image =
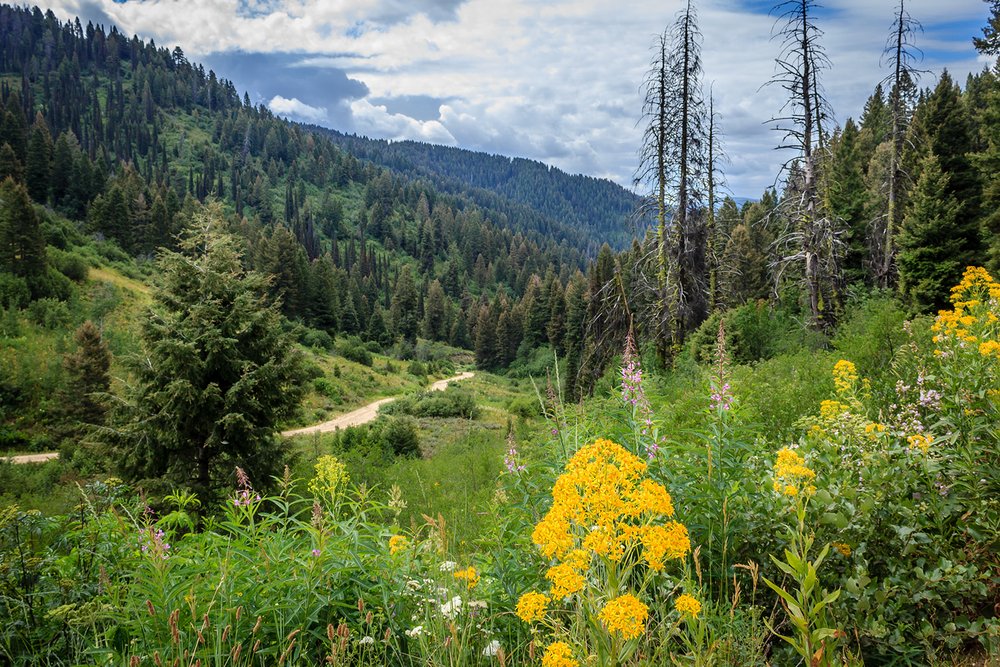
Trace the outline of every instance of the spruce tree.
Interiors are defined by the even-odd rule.
[[[396,334],[411,343],[415,343],[420,325],[419,300],[411,267],[408,266],[401,271],[396,283],[391,303],[390,314],[393,328]]]
[[[266,486],[282,462],[282,449],[274,437],[277,425],[297,411],[302,392],[302,363],[290,337],[282,327],[279,311],[267,298],[266,277],[244,269],[238,241],[221,231],[221,208],[216,203],[196,213],[178,252],[166,251],[157,260],[163,280],[141,333],[143,353],[131,363],[135,379],[113,415],[107,437],[125,474],[133,480],[161,480],[174,487],[190,487],[204,502],[218,498],[222,488],[231,484],[235,465],[244,469],[257,487]]]
[[[45,285],[43,279],[47,269],[45,241],[40,228],[38,217],[32,205],[25,186],[8,177],[0,185],[0,271],[11,273],[26,280],[34,298],[45,296]]]
[[[950,286],[958,283],[965,267],[975,261],[975,253],[966,242],[962,229],[968,225],[961,220],[962,205],[949,191],[949,176],[943,172],[936,156],[929,153],[921,163],[921,173],[913,192],[898,238],[897,264],[899,276],[899,288],[905,300],[920,310],[931,311],[947,306]]]
[[[88,320],[76,330],[74,337],[77,349],[63,357],[63,366],[66,373],[65,385],[60,394],[61,417],[64,423],[60,435],[64,438],[79,438],[88,426],[98,426],[104,424],[108,407],[106,397],[110,387],[110,375],[111,353],[97,326]]]
[[[37,202],[42,203],[47,202],[50,185],[52,153],[53,148],[51,135],[43,117],[39,113],[30,131],[25,161],[25,178],[30,196]]]

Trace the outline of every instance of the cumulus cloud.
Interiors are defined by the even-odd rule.
[[[456,140],[439,120],[420,121],[402,114],[389,112],[385,105],[373,105],[366,98],[351,102],[350,108],[352,112],[355,128],[364,134],[395,139],[407,139],[447,145],[456,145]]]
[[[259,99],[301,104],[297,118],[384,138],[424,140],[545,161],[569,171],[608,177],[628,186],[635,168],[642,134],[640,85],[647,70],[655,35],[672,22],[683,0],[358,0],[150,0],[123,3],[112,0],[41,0],[64,18],[80,11],[167,46],[180,45],[191,58],[208,57],[218,73]],[[698,0],[706,84],[712,83],[729,161],[728,187],[737,195],[754,196],[773,184],[778,168],[790,156],[774,150],[782,137],[765,122],[778,113],[784,101],[780,87],[760,87],[774,74],[774,58],[780,45],[769,38],[775,20],[758,0]],[[823,84],[839,122],[858,115],[876,82],[888,72],[879,63],[896,4],[888,0],[836,0],[817,18],[834,68],[823,73]],[[947,66],[959,81],[985,64],[971,48],[971,39],[985,23],[989,7],[980,0],[908,0],[906,9],[927,28],[917,41],[925,51],[926,86]],[[232,69],[228,63],[253,56],[252,66]]]
[[[268,108],[277,115],[317,123],[324,121],[327,117],[327,112],[325,108],[315,107],[304,103],[296,98],[288,99],[276,94],[267,104]]]

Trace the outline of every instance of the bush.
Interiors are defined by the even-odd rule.
[[[384,447],[398,456],[416,457],[420,455],[419,441],[416,422],[413,418],[406,416],[388,418],[382,428],[381,433],[381,440]]]
[[[324,377],[314,379],[313,386],[317,393],[335,401],[340,402],[341,400],[341,395],[339,389],[328,379]]]
[[[408,369],[408,373],[418,378],[425,378],[428,372],[424,364],[418,360],[414,360],[410,362]]]
[[[338,351],[344,358],[368,367],[373,366],[373,358],[370,352],[363,346],[356,343],[347,342],[340,346]]]
[[[64,329],[70,326],[72,318],[70,311],[65,302],[51,298],[42,298],[32,302],[28,308],[29,317],[37,324],[45,328],[52,330]]]
[[[512,399],[508,404],[507,408],[510,413],[521,418],[528,419],[538,417],[542,415],[541,405],[537,399],[533,397],[519,396]]]
[[[56,248],[49,248],[48,253],[48,257],[52,264],[58,271],[71,280],[78,283],[85,281],[88,275],[89,265],[85,259],[76,253],[62,251]]]
[[[315,349],[330,350],[334,349],[334,341],[330,334],[325,331],[308,328],[305,328],[300,338],[300,342],[304,345]]]
[[[31,297],[30,291],[27,283],[24,278],[5,273],[0,273],[0,307],[7,309],[20,309],[27,305]]]
[[[405,414],[417,417],[477,419],[480,415],[480,409],[476,403],[474,397],[467,391],[450,386],[446,390],[438,392],[424,392],[413,396],[405,397],[384,405],[380,409],[380,413],[393,415],[400,414]]]

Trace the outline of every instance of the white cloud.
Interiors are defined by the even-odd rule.
[[[542,160],[570,171],[609,177],[629,185],[642,135],[640,86],[655,35],[672,22],[683,0],[412,0],[273,0],[247,5],[246,0],[154,0],[120,3],[109,0],[50,0],[45,3],[63,17],[85,10],[103,12],[127,32],[155,38],[162,47],[179,44],[190,57],[220,51],[301,53],[306,63],[337,68],[368,87],[368,98],[354,99],[349,106],[353,127],[341,128],[387,138],[411,138]],[[789,155],[773,151],[781,137],[764,123],[779,112],[784,99],[778,87],[760,87],[774,74],[774,58],[780,45],[769,38],[775,18],[747,10],[740,0],[698,0],[706,84],[712,81],[730,160],[729,183],[733,193],[753,197],[774,182],[775,172]],[[893,0],[833,0],[819,23],[825,33],[822,39],[834,68],[823,73],[823,83],[839,121],[858,114],[876,82],[887,73],[878,64],[897,3]],[[980,0],[907,0],[908,11],[928,28],[917,40],[930,56],[924,66],[938,74],[946,65],[959,81],[985,64],[971,48],[971,39],[985,22],[989,7]],[[423,95],[443,100],[437,119],[420,121],[370,101]],[[296,93],[300,111],[315,114],[317,108],[302,104],[303,93]],[[965,33],[955,25],[972,25]],[[933,75],[922,82],[932,86]]]
[[[446,145],[456,145],[456,140],[438,120],[420,121],[402,114],[388,112],[384,105],[373,105],[366,98],[351,102],[350,106],[356,129],[364,134],[395,139],[406,139]]]
[[[326,108],[311,106],[295,98],[288,99],[276,94],[267,104],[268,108],[277,115],[318,123],[327,119],[327,112]]]

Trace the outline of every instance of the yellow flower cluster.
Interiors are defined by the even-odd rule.
[[[682,615],[688,615],[695,619],[700,612],[702,607],[699,601],[691,595],[686,594],[682,594],[675,599],[674,604],[677,611]]]
[[[618,633],[626,640],[633,639],[643,634],[648,614],[648,607],[631,594],[625,594],[608,602],[600,612],[599,617],[610,632]]]
[[[923,434],[915,434],[907,437],[908,445],[910,449],[920,449],[923,454],[928,453],[930,445],[932,441],[931,437]]]
[[[389,546],[390,555],[394,555],[408,546],[408,539],[403,535],[394,535],[389,538],[388,546]]]
[[[642,479],[647,468],[645,463],[623,447],[606,439],[600,439],[579,450],[570,460],[553,487],[553,506],[535,528],[531,537],[546,557],[555,558],[565,562],[567,554],[582,545],[584,549],[614,561],[620,560],[629,547],[643,543],[656,544],[662,541],[657,534],[646,531],[654,519],[673,516],[674,510],[670,495],[662,485],[649,479]],[[661,549],[660,557],[646,560],[651,564],[662,561],[663,554],[669,553],[681,558],[687,550],[677,554],[680,542],[674,541],[672,550]],[[573,569],[582,569],[578,564]]]
[[[840,542],[833,542],[831,546],[836,550],[842,555],[846,557],[851,555],[851,548],[848,544]]]
[[[345,465],[334,456],[325,455],[319,457],[315,465],[316,476],[309,482],[309,491],[315,494],[336,497],[341,489],[349,482],[349,476]]]
[[[820,418],[824,421],[835,421],[845,413],[850,412],[850,407],[842,402],[834,400],[822,400],[820,407]]]
[[[775,491],[787,496],[796,496],[801,492],[807,495],[811,495],[815,492],[816,488],[811,482],[816,476],[815,472],[806,466],[804,458],[794,451],[788,448],[784,448],[779,451],[774,468],[774,482],[773,487]]]
[[[586,582],[581,572],[576,569],[570,564],[563,562],[556,565],[550,568],[545,575],[547,579],[551,581],[551,594],[554,599],[564,599],[575,593],[581,591],[584,587]]]
[[[852,362],[845,360],[840,360],[835,365],[833,371],[833,380],[838,394],[845,394],[850,392],[853,388],[858,379],[857,371],[855,366]]]
[[[468,589],[473,589],[478,583],[480,579],[479,575],[473,566],[469,566],[467,569],[455,571],[453,575],[456,579],[463,580],[466,582]]]
[[[986,270],[980,267],[968,267],[961,282],[952,289],[951,299],[953,310],[940,310],[931,331],[935,333],[934,342],[940,344],[954,343],[978,345],[979,354],[988,357],[1000,357],[1000,344],[997,340],[998,335],[997,324],[999,320],[995,312],[1000,298],[1000,286]],[[939,356],[945,355],[945,351],[939,348],[934,353]]]
[[[532,591],[522,595],[517,604],[516,610],[517,616],[527,623],[541,621],[544,617],[547,607],[551,600],[547,595]]]
[[[542,667],[579,667],[579,662],[573,658],[571,648],[564,642],[554,642],[547,647],[542,659]]]

